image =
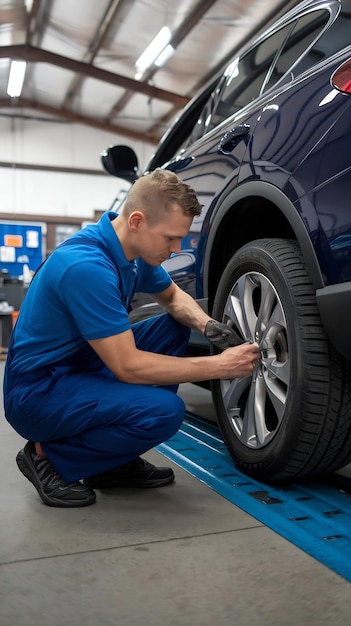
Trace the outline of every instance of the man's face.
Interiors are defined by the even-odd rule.
[[[184,215],[182,208],[175,203],[173,209],[165,214],[164,219],[151,226],[150,226],[145,218],[140,225],[138,236],[138,255],[150,265],[155,266],[160,265],[174,253],[179,253],[181,249],[181,241],[188,233],[193,220],[191,216]]]

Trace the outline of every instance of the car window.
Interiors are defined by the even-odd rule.
[[[217,93],[221,90],[221,86],[222,80],[220,80],[219,84],[216,89],[216,91],[212,93],[206,104],[206,106],[202,109],[201,114],[198,119],[188,140],[188,146],[195,142],[198,138],[202,137],[205,133],[209,131],[208,123],[212,116]]]
[[[225,73],[225,81],[222,91],[213,111],[211,118],[207,123],[207,130],[210,130],[251,102],[259,95],[266,76],[270,68],[276,57],[277,53],[287,39],[293,26],[288,24],[259,44],[251,49],[240,58],[236,58],[227,69]]]
[[[198,124],[199,116],[206,106],[207,101],[211,98],[211,94],[214,90],[219,79],[217,76],[212,82],[207,85],[194,101],[191,101],[187,107],[183,111],[179,118],[171,125],[168,131],[164,136],[151,160],[147,166],[146,170],[149,171],[161,166],[166,162],[170,160],[184,147],[189,143],[189,138],[194,129]]]
[[[264,91],[272,87],[286,75],[287,80],[291,80],[323,59],[324,55],[316,48],[315,49],[312,45],[319,37],[323,29],[327,24],[330,17],[330,12],[326,9],[313,11],[302,16],[295,21],[289,37],[284,46],[274,65],[271,69],[271,72],[264,85],[262,91]]]
[[[342,0],[341,5],[341,11],[338,17],[332,23],[322,34],[318,39],[311,50],[311,54],[319,54],[320,61],[326,59],[345,48],[351,45],[351,0]],[[295,68],[300,72],[300,67]]]
[[[267,73],[293,27],[289,24],[275,33],[270,37],[250,50],[240,58],[236,58],[227,68],[215,91],[201,114],[188,143],[192,143],[197,139],[212,129],[258,96]]]

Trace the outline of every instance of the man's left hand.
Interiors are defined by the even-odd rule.
[[[220,323],[216,320],[211,319],[207,322],[204,333],[205,337],[215,346],[222,351],[230,347],[241,345],[244,341],[236,332],[236,331],[227,324]]]

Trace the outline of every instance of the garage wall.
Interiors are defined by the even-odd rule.
[[[119,143],[131,146],[137,154],[143,168],[154,151],[154,146],[133,141],[84,126],[67,122],[49,122],[41,120],[12,117],[0,117],[0,163],[10,164],[12,167],[0,167],[1,202],[0,211],[13,214],[55,215],[65,217],[94,218],[94,212],[107,210],[111,205],[114,198],[129,187],[128,183],[104,174],[100,160],[101,151],[110,145]],[[92,172],[87,174],[68,173],[22,168],[22,166],[42,166],[86,169]]]

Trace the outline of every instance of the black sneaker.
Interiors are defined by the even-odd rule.
[[[166,486],[173,482],[175,477],[172,469],[165,467],[157,467],[139,457],[128,463],[90,478],[84,479],[83,483],[94,489],[107,489],[121,487],[127,487],[150,488]]]
[[[20,470],[24,475],[34,486],[37,490],[43,502],[50,506],[66,508],[81,507],[93,504],[96,500],[96,494],[87,486],[79,482],[68,484],[63,479],[48,459],[37,456],[35,450],[35,444],[29,441],[24,448],[17,454],[16,461]]]

